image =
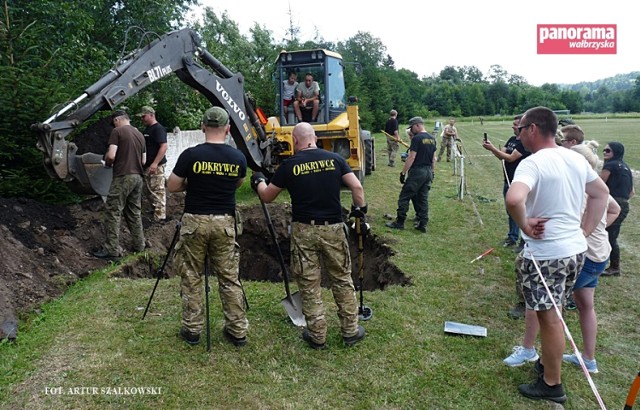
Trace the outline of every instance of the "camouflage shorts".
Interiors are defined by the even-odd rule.
[[[515,264],[517,273],[521,278],[522,291],[527,309],[541,311],[553,309],[552,298],[559,307],[563,306],[567,294],[571,292],[576,279],[584,263],[585,253],[581,253],[565,258],[545,260],[535,260],[552,295],[548,293],[535,267],[533,260],[524,258],[521,253],[516,258]]]

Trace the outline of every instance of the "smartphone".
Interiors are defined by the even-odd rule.
[[[484,132],[484,137],[483,135],[484,142],[487,142],[488,138],[488,136],[486,132]]]

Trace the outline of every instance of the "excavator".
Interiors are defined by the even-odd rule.
[[[320,110],[312,125],[318,137],[318,146],[338,153],[344,157],[361,181],[375,168],[374,144],[370,132],[360,128],[357,99],[353,97],[346,98],[342,58],[339,54],[326,50],[305,50],[280,53],[275,64],[274,79],[276,86],[276,116],[267,118],[244,91],[244,76],[240,73],[234,73],[201,46],[200,36],[192,29],[186,28],[167,33],[121,58],[116,65],[75,99],[57,111],[44,121],[33,124],[31,128],[38,136],[37,148],[44,153],[43,163],[49,175],[67,183],[74,192],[81,194],[107,196],[112,178],[112,169],[103,166],[103,155],[95,152],[78,153],[78,145],[68,139],[88,119],[98,112],[111,110],[152,83],[174,74],[183,82],[204,95],[213,106],[223,107],[230,115],[230,133],[237,148],[244,154],[251,169],[271,176],[283,160],[293,155],[292,131],[295,126],[281,100],[282,81],[289,72],[314,73],[321,87]]]

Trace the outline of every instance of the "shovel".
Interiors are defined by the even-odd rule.
[[[358,258],[359,286],[360,296],[359,319],[366,321],[372,318],[373,313],[371,308],[364,305],[363,302],[363,290],[364,268],[364,237],[363,226],[361,217],[355,217],[355,229],[357,240]]]
[[[283,274],[286,296],[281,302],[285,309],[293,324],[299,327],[306,327],[306,321],[302,311],[302,301],[300,293],[298,291],[291,295],[289,284],[289,278],[288,271],[281,250],[277,241],[276,233],[273,226],[268,210],[264,202],[261,199],[261,204],[274,245],[276,249],[278,258]]]

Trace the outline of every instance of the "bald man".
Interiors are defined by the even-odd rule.
[[[351,275],[351,260],[344,226],[340,196],[341,187],[346,186],[352,193],[352,211],[358,211],[363,217],[367,210],[363,187],[344,159],[339,155],[317,147],[315,131],[310,124],[303,122],[295,126],[292,133],[295,154],[280,165],[268,185],[263,174],[257,172],[252,175],[252,187],[263,201],[268,203],[274,200],[283,189],[287,189],[291,197],[292,209],[291,242],[291,270],[302,296],[302,309],[307,325],[301,337],[312,349],[325,349],[327,325],[321,294],[321,267],[325,267],[331,282],[331,288],[338,310],[343,341],[348,347],[365,338],[365,329],[358,324],[358,307]]]

